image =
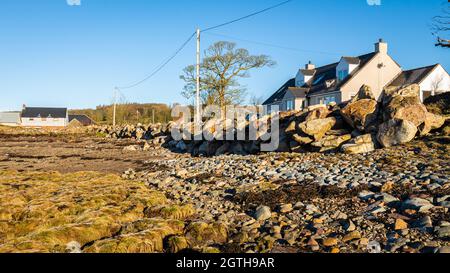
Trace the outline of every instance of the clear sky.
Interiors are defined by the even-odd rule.
[[[72,108],[85,108],[112,102],[113,86],[127,85],[141,79],[149,74],[181,45],[197,27],[207,28],[281,2],[280,0],[81,0],[81,6],[69,6],[66,0],[2,0],[0,4],[0,110],[17,110],[24,104],[31,106],[62,106]],[[294,77],[298,69],[311,59],[318,66],[338,61],[341,55],[351,56],[372,52],[374,42],[382,36],[389,44],[390,54],[406,69],[437,63],[443,64],[446,69],[450,69],[450,50],[435,48],[429,25],[432,17],[440,13],[444,0],[381,0],[381,6],[369,6],[366,0],[296,0],[286,5],[249,19],[203,34],[202,41],[203,49],[217,40],[237,41],[238,45],[249,49],[252,54],[268,54],[278,63],[276,67],[252,72],[251,78],[243,81],[250,94],[267,97],[288,79]],[[180,94],[184,83],[179,78],[183,67],[195,62],[195,41],[193,41],[166,67],[156,77],[133,89],[122,91],[127,102],[137,102],[188,103]],[[247,40],[281,46],[275,47],[248,42]]]

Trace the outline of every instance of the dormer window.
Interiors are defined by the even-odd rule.
[[[355,71],[359,66],[361,62],[359,58],[355,57],[342,57],[336,69],[336,77],[338,81],[342,81]]]
[[[347,70],[340,70],[342,71],[338,71],[338,79],[339,81],[343,81],[349,74],[349,71]]]
[[[303,86],[305,83],[302,79],[298,79],[296,83],[296,86],[299,87]]]

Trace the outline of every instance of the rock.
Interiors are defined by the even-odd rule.
[[[294,141],[301,145],[305,145],[309,144],[313,142],[313,139],[310,138],[305,136],[301,136],[297,134],[294,134],[292,137]]]
[[[433,223],[431,217],[427,215],[420,218],[412,223],[412,227],[417,228],[423,229],[426,228],[431,228],[433,227]]]
[[[282,213],[287,213],[292,211],[293,209],[293,208],[292,204],[283,204],[285,205],[281,205],[279,208],[279,212]]]
[[[127,146],[123,148],[123,151],[131,152],[134,151],[139,151],[140,149],[140,147],[136,145],[129,145],[131,146]]]
[[[255,214],[255,219],[259,221],[264,221],[271,218],[271,211],[269,207],[265,206],[261,206],[257,208]]]
[[[450,226],[444,226],[446,227],[441,227],[437,229],[437,236],[440,238],[450,238]]]
[[[330,111],[326,108],[328,107],[320,107],[310,111],[305,120],[306,121],[310,121],[318,119],[325,119],[330,113]]]
[[[335,238],[329,237],[331,238],[325,238],[322,243],[325,247],[330,247],[334,246],[338,244],[338,240]]]
[[[354,102],[349,103],[346,107],[341,110],[341,113],[344,119],[350,126],[363,132],[365,131],[378,120],[378,103],[376,100],[364,99]]]
[[[450,254],[450,246],[444,246],[440,248],[439,247],[438,253],[441,254]]]
[[[385,121],[392,119],[398,119],[410,121],[412,123],[417,127],[424,123],[426,116],[428,112],[426,108],[420,101],[419,96],[403,96],[399,95],[392,98],[388,105],[384,106],[384,117]]]
[[[321,140],[317,142],[312,143],[311,145],[315,147],[330,147],[337,148],[341,146],[341,144],[342,144],[348,141],[352,138],[350,134],[346,134],[348,135],[336,136],[326,136]]]
[[[288,126],[285,131],[286,135],[287,134],[295,133],[296,131],[297,126],[297,122],[296,121],[292,121]]]
[[[78,253],[82,253],[82,247],[80,243],[75,241],[71,241],[73,242],[69,242],[66,246],[66,253],[71,253],[73,254]]]
[[[371,87],[367,85],[363,85],[360,89],[358,93],[351,101],[352,102],[357,102],[355,101],[366,99],[375,100],[375,97],[372,92]]]
[[[306,134],[313,137],[316,141],[320,141],[327,132],[332,129],[332,127],[336,124],[337,120],[336,118],[332,117],[324,119],[318,119],[304,122],[299,125],[300,129]]]
[[[435,130],[440,128],[443,127],[446,121],[446,118],[442,116],[437,115],[430,113],[426,113],[425,121],[424,122],[420,127],[420,134],[421,136],[425,136],[429,134],[432,130]]]
[[[415,197],[407,200],[404,203],[403,201],[402,208],[403,210],[410,209],[415,210],[421,212],[426,212],[430,210],[430,209],[434,207],[428,200]]]
[[[375,145],[372,143],[366,143],[362,144],[344,144],[342,147],[342,151],[347,154],[356,154],[369,153],[375,150]]]
[[[364,201],[367,201],[373,198],[376,195],[372,192],[368,191],[364,190],[365,191],[361,191],[358,195],[359,198]]]
[[[315,239],[314,238],[310,238],[308,242],[307,241],[307,246],[309,246],[310,247],[312,251],[318,251],[320,249],[319,245]]]
[[[356,229],[356,227],[352,220],[349,220],[345,222],[343,226],[346,231],[348,232],[355,231]]]
[[[399,120],[393,119],[380,125],[378,134],[377,138],[380,144],[384,147],[390,147],[409,142],[414,139],[417,132],[417,128],[412,122],[405,120]]]
[[[356,231],[353,231],[344,236],[345,237],[341,240],[346,243],[347,242],[348,242],[362,238],[361,237],[361,236],[360,232],[355,230]]]
[[[404,230],[408,228],[408,224],[403,220],[401,219],[396,219],[394,226],[394,229],[397,230]]]

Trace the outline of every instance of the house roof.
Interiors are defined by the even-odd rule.
[[[300,69],[300,71],[303,75],[308,76],[315,76],[313,75],[317,72],[316,71],[315,69],[310,70],[306,69]]]
[[[20,112],[0,112],[0,123],[20,123]]]
[[[22,112],[22,117],[27,118],[40,118],[38,117],[45,118],[66,118],[67,116],[67,108],[50,108],[30,107],[26,107]]]
[[[96,124],[95,123],[91,118],[86,115],[69,115],[69,123],[73,121],[74,120],[76,120],[82,124],[82,125],[87,126],[94,124]]]
[[[304,98],[306,93],[307,91],[308,93],[308,89],[306,88],[290,87],[289,86],[288,91],[290,91],[295,98]]]
[[[306,89],[307,96],[312,95],[330,92],[338,90],[350,80],[352,76],[359,72],[365,65],[377,55],[377,52],[373,52],[356,57],[344,57],[349,63],[356,64],[360,64],[352,72],[347,78],[342,81],[337,81],[336,74],[336,69],[339,63],[334,63],[319,67],[313,70],[305,70],[308,71],[314,71],[313,77],[306,83],[301,87]],[[295,87],[295,79],[292,79],[287,82],[268,99],[264,104],[265,105],[272,104],[278,101],[282,100],[289,88],[290,87]],[[304,70],[299,70],[303,73]]]
[[[343,57],[343,58],[347,63],[352,64],[358,64],[360,63],[360,59],[356,57]]]
[[[434,65],[423,67],[418,68],[405,71],[399,74],[399,76],[392,81],[389,86],[403,86],[413,84],[420,84],[436,67],[440,64],[434,64]]]
[[[263,105],[267,105],[272,104],[283,99],[289,87],[295,87],[295,78],[293,78],[289,80],[279,89],[270,97],[263,103]]]

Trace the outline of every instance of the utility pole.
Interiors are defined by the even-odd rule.
[[[152,124],[155,124],[155,109],[152,109]]]
[[[195,120],[198,124],[201,120],[201,113],[200,106],[201,108],[200,101],[200,36],[201,32],[200,29],[197,29],[197,56],[196,75],[196,115]]]
[[[117,99],[118,89],[119,88],[115,87],[114,96],[113,112],[113,127],[117,126],[116,125],[116,109]]]

